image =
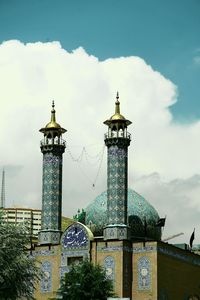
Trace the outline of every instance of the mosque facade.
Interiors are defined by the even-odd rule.
[[[161,237],[160,217],[154,207],[135,191],[128,188],[128,149],[131,142],[131,136],[127,128],[132,123],[121,114],[118,93],[115,104],[115,113],[103,123],[107,126],[107,132],[104,139],[107,150],[107,190],[102,193],[91,203],[87,206],[78,220],[70,225],[62,233],[61,226],[62,196],[62,157],[65,150],[65,142],[62,135],[67,131],[56,122],[55,109],[53,104],[51,114],[51,120],[41,131],[44,137],[41,143],[41,151],[43,155],[42,223],[38,243],[32,253],[41,263],[41,268],[45,275],[38,284],[34,296],[39,300],[54,298],[60,286],[60,282],[65,273],[69,271],[71,265],[87,258],[95,264],[99,264],[104,267],[108,278],[113,281],[115,293],[120,299],[141,300],[200,300],[200,256],[184,249],[162,242]]]

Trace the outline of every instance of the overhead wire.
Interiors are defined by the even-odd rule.
[[[66,145],[67,154],[68,153],[72,161],[76,163],[78,167],[84,176],[91,184],[93,188],[95,187],[97,180],[99,176],[103,160],[105,146],[104,144],[102,148],[96,155],[92,155],[87,151],[86,146],[83,146],[83,147],[80,154],[76,157],[75,157],[70,148],[68,142]],[[84,161],[88,164],[92,166],[98,165],[97,171],[95,177],[94,175],[94,180],[92,180],[87,171],[86,172],[83,166]],[[90,161],[93,160],[93,162]]]

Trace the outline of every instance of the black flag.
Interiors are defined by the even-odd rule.
[[[158,227],[164,227],[165,225],[166,218],[160,218],[157,222],[155,226]]]
[[[192,248],[193,243],[195,236],[195,228],[190,238],[190,248]]]

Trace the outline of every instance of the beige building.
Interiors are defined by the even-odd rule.
[[[30,230],[30,234],[35,237],[38,237],[38,234],[41,230],[41,210],[37,209],[25,208],[19,208],[16,207],[12,208],[6,208],[0,209],[4,212],[2,218],[7,222],[11,224],[16,224],[14,225],[21,224],[26,225],[29,229]],[[66,228],[74,222],[72,219],[62,216],[62,230],[66,229]]]
[[[55,297],[58,289],[60,285],[60,281],[65,272],[69,270],[71,264],[75,262],[80,261],[86,257],[90,258],[94,264],[99,264],[105,267],[107,277],[113,281],[115,291],[118,297],[134,300],[196,300],[200,299],[200,256],[173,246],[166,243],[154,241],[145,242],[132,242],[115,240],[106,242],[102,239],[96,238],[93,239],[91,235],[84,225],[77,223],[70,226],[63,234],[61,241],[61,245],[55,245],[50,248],[46,246],[40,246],[36,247],[34,254],[42,264],[42,269],[46,275],[37,287],[35,295],[37,300],[44,300]],[[77,247],[76,243],[70,247],[67,246],[67,238],[77,225],[77,232],[84,231],[85,235],[88,239],[86,247],[80,245]]]
[[[38,233],[41,229],[41,210],[36,209],[24,208],[4,208],[2,209],[3,213],[3,219],[7,222],[11,224],[16,224],[14,225],[20,224],[27,225],[30,230],[30,234],[34,236],[38,236]]]
[[[140,195],[132,189],[128,189],[128,148],[131,141],[131,137],[126,128],[132,123],[120,114],[120,108],[119,97],[117,93],[114,115],[103,123],[109,127],[105,136],[105,143],[108,149],[107,166],[107,190],[102,193],[79,214],[77,222],[67,226],[63,231],[61,227],[62,190],[62,156],[65,150],[65,142],[61,135],[67,131],[56,122],[54,104],[52,106],[51,121],[39,131],[45,135],[40,147],[43,155],[43,184],[41,230],[39,234],[39,241],[32,253],[38,260],[45,275],[36,287],[35,296],[37,300],[45,300],[55,297],[62,278],[65,273],[69,271],[72,264],[81,261],[87,257],[95,264],[100,264],[105,268],[107,277],[112,280],[115,292],[118,297],[133,300],[200,300],[200,256],[184,249],[162,242],[161,229],[164,219],[160,218],[154,207]]]

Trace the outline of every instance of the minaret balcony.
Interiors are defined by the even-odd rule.
[[[42,141],[41,139],[40,146],[44,146],[53,145],[58,146],[56,145],[61,146],[59,145],[66,147],[66,141],[62,139],[43,139]]]
[[[126,132],[122,132],[112,131],[110,132],[109,132],[105,134],[104,133],[104,137],[105,141],[107,139],[118,138],[116,139],[121,138],[129,139],[131,142],[131,134],[125,131]]]

